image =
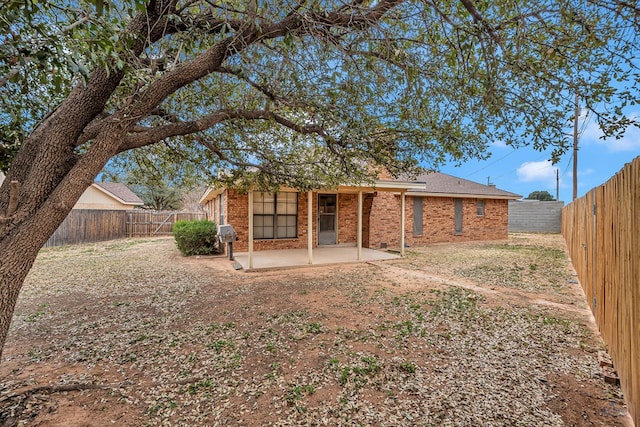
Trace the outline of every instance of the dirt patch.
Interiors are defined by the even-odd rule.
[[[234,271],[229,261],[220,257],[182,258],[171,239],[137,240],[43,250],[26,282],[16,312],[0,369],[0,411],[4,425],[279,425],[357,425],[558,426],[567,425],[630,426],[619,389],[604,384],[596,353],[603,348],[590,328],[589,316],[558,236],[513,235],[508,242],[433,246],[410,251],[405,259],[391,262],[249,274]],[[467,268],[490,262],[505,268],[484,268],[491,276],[469,276]],[[548,269],[528,268],[525,275],[513,275],[505,266],[554,265]],[[37,387],[67,385],[68,390],[51,392]]]

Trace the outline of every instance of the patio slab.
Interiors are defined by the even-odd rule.
[[[233,253],[236,262],[241,265],[244,270],[249,271],[268,269],[277,269],[334,264],[366,262],[372,261],[389,260],[401,258],[398,254],[366,248],[362,248],[362,256],[360,260],[357,259],[357,247],[323,247],[313,249],[313,263],[309,264],[308,252],[307,249],[290,249],[278,250],[256,251],[253,254],[253,267],[249,269],[248,252]]]

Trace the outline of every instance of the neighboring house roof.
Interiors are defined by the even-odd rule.
[[[95,187],[124,204],[137,205],[144,205],[144,202],[123,183],[109,182],[96,182],[92,185]]]
[[[411,195],[416,195],[444,197],[450,196],[482,198],[509,199],[519,199],[523,196],[499,189],[493,186],[485,185],[479,183],[438,172],[425,172],[417,177],[416,181],[425,183],[424,189],[418,190],[411,190],[406,194]]]

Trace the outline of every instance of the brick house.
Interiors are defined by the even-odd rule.
[[[299,192],[294,189],[283,189],[277,193],[250,192],[242,193],[232,188],[208,188],[199,202],[205,207],[210,219],[219,224],[232,224],[238,235],[238,240],[234,245],[235,251],[245,251],[281,249],[310,249],[320,246],[346,245],[375,249],[395,246],[404,254],[404,247],[439,242],[506,239],[508,231],[508,201],[522,197],[513,193],[441,173],[426,173],[411,181],[380,179],[371,186],[340,186],[336,189]]]

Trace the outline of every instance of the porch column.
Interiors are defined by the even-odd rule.
[[[313,239],[314,233],[312,209],[313,198],[312,195],[312,191],[307,191],[307,204],[308,210],[307,214],[308,218],[307,217],[308,225],[307,231],[308,237],[307,241],[308,249],[308,263],[313,265]]]
[[[253,268],[253,240],[254,232],[253,227],[254,229],[253,212],[253,191],[249,189],[248,198],[248,216],[249,224],[248,231],[249,235],[248,242],[248,268],[251,269]]]
[[[400,238],[400,253],[401,257],[405,257],[405,192],[401,192],[401,210],[400,233],[401,231]]]
[[[363,219],[362,221],[363,211],[363,195],[362,191],[358,191],[358,205],[357,228],[357,260],[362,260],[362,227]]]

